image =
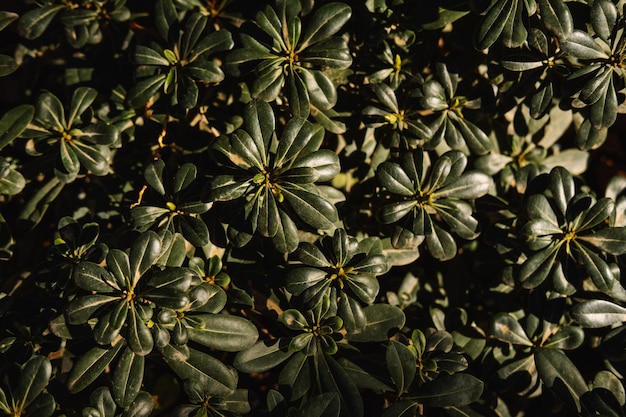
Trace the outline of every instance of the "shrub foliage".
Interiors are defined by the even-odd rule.
[[[281,417],[538,416],[542,415],[625,416],[626,289],[620,282],[626,254],[626,173],[622,129],[626,107],[626,6],[623,0],[471,0],[467,1],[187,0],[5,0],[0,7],[0,271],[0,415],[32,417],[264,416]]]

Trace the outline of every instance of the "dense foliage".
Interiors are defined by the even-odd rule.
[[[621,280],[626,263],[626,154],[622,136],[626,110],[626,2],[622,0],[374,0],[343,2],[322,0],[4,0],[0,8],[0,417],[262,416],[275,417],[544,416],[626,416],[626,289]]]

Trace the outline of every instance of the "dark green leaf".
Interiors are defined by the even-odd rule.
[[[411,384],[415,376],[416,370],[416,364],[415,357],[411,351],[403,344],[393,340],[389,342],[386,351],[386,365],[392,380],[396,387],[396,391],[399,395],[406,391]]]
[[[320,394],[311,397],[309,400],[297,413],[296,417],[339,417],[341,409],[341,404],[338,395],[332,392]]]
[[[0,77],[8,75],[16,71],[20,67],[17,63],[14,58],[0,53]]]
[[[146,65],[161,66],[170,67],[170,62],[163,55],[151,48],[141,45],[137,45],[133,56],[135,64],[140,65]]]
[[[168,74],[159,74],[140,81],[129,90],[127,97],[130,106],[134,108],[138,108],[143,106],[152,98],[156,95],[159,90],[165,83]]]
[[[30,359],[24,366],[21,371],[17,385],[14,389],[12,396],[16,406],[22,409],[31,404],[35,399],[44,389],[48,383],[52,372],[52,367],[50,361],[45,356],[37,355]]]
[[[584,241],[592,245],[601,250],[613,255],[621,255],[626,253],[626,227],[609,227],[590,234],[577,236],[577,239]]]
[[[97,92],[95,89],[87,87],[80,87],[75,90],[73,95],[67,120],[67,125],[69,129],[73,125],[75,120],[81,116],[91,105],[97,96]]]
[[[580,30],[574,30],[570,36],[561,44],[561,49],[566,53],[578,59],[588,60],[599,59],[608,59],[608,55],[594,40],[589,34]]]
[[[171,345],[166,345],[160,350],[169,366],[183,379],[192,379],[206,386],[211,395],[223,397],[232,393],[236,386],[236,377],[230,369],[219,360],[205,353],[190,348],[187,356],[181,351]]]
[[[580,412],[580,397],[588,391],[587,384],[576,367],[564,353],[560,349],[540,348],[535,351],[535,361],[540,378],[547,387],[571,409],[576,412]]]
[[[73,299],[66,308],[66,313],[70,324],[82,324],[87,322],[97,310],[105,305],[119,300],[119,296],[113,296],[94,294],[90,294]]]
[[[139,355],[144,356],[150,353],[154,346],[154,341],[150,330],[147,326],[146,321],[137,309],[133,305],[129,310],[130,316],[127,321],[128,325],[128,333],[127,335],[128,345],[132,351]]]
[[[103,293],[110,293],[121,290],[120,288],[112,278],[109,272],[104,268],[94,263],[87,261],[81,263],[74,269],[73,276],[75,282],[79,287],[88,291],[93,291]]]
[[[507,313],[498,313],[490,320],[490,333],[496,338],[502,341],[518,345],[527,346],[533,346],[533,344],[520,324],[514,317]]]
[[[483,382],[471,375],[460,373],[449,375],[443,374],[433,381],[425,384],[420,388],[419,395],[415,398],[421,403],[427,406],[437,407],[458,406],[469,404],[479,399],[483,391]]]
[[[129,256],[130,268],[130,276],[131,286],[134,287],[142,275],[151,267],[161,254],[162,247],[160,239],[156,233],[150,231],[141,234],[132,245]]]
[[[120,415],[120,417],[149,417],[154,409],[154,402],[153,398],[151,394],[145,391],[140,391],[135,399],[128,408],[125,409]]]
[[[351,8],[345,3],[329,3],[324,5],[317,10],[311,18],[306,28],[303,33],[300,41],[299,50],[303,50],[309,46],[328,38],[338,32],[341,28],[349,19],[351,15]]]
[[[328,229],[333,227],[333,223],[338,220],[338,215],[335,206],[323,198],[304,189],[290,187],[281,189],[286,201],[297,214],[299,218],[312,227],[319,229]]]
[[[0,11],[0,31],[4,30],[7,27],[13,22],[19,18],[19,16],[17,13],[6,11]]]
[[[42,35],[43,33],[50,24],[58,12],[67,7],[64,4],[58,5],[51,4],[38,7],[25,13],[20,19],[18,25],[18,31],[20,35],[27,39],[35,39]]]
[[[235,358],[233,364],[240,372],[264,372],[277,366],[289,358],[294,353],[288,349],[289,343],[287,339],[280,338],[266,341],[259,341],[249,348],[238,353]]]
[[[582,326],[586,328],[597,328],[609,326],[619,323],[626,322],[626,308],[612,302],[598,299],[585,301],[574,306],[570,313],[573,319],[577,321]]]
[[[596,34],[603,40],[608,41],[618,20],[618,11],[616,5],[610,1],[606,0],[597,0],[592,4],[590,16],[591,24]]]
[[[21,105],[13,108],[3,115],[0,121],[0,149],[1,149],[9,144],[24,131],[33,118],[35,111],[34,105]]]
[[[506,47],[513,48],[522,44],[526,39],[527,33],[522,16],[522,11],[525,2],[521,0],[497,0],[492,3],[479,27],[475,35],[475,44],[478,49],[484,49],[488,48],[500,38]]]
[[[556,333],[549,338],[547,342],[543,344],[543,347],[568,350],[572,350],[581,346],[585,339],[585,334],[582,328],[573,326],[563,326]]]
[[[524,288],[534,288],[541,284],[548,277],[552,270],[559,251],[559,246],[552,245],[548,247],[532,254],[522,265],[519,274],[519,278]]]
[[[141,389],[144,373],[144,365],[145,361],[144,356],[135,354],[132,350],[127,347],[123,351],[116,365],[113,377],[111,390],[113,398],[120,407],[128,407],[136,397]]]
[[[388,340],[389,337],[404,325],[405,319],[404,312],[397,307],[387,304],[374,304],[363,309],[366,317],[367,323],[366,327],[358,333],[353,333],[348,336],[349,341],[362,342],[376,342]]]
[[[380,164],[376,172],[376,176],[381,185],[383,186],[392,193],[408,197],[413,196],[416,192],[415,187],[411,180],[401,167],[397,164],[390,162],[385,162]]]
[[[539,9],[542,21],[546,28],[560,39],[567,39],[571,34],[573,30],[573,19],[568,7],[563,0],[538,0]]]
[[[104,370],[111,362],[123,347],[126,343],[120,342],[109,348],[93,347],[79,358],[74,364],[70,372],[67,382],[69,390],[73,393],[80,392],[92,383]]]
[[[316,364],[317,371],[322,388],[326,392],[336,393],[339,398],[344,415],[350,417],[359,417],[363,416],[363,401],[358,389],[347,373],[335,360],[332,356],[325,354],[319,354]]]
[[[241,351],[250,347],[257,341],[258,333],[256,326],[249,321],[241,317],[225,315],[208,314],[206,315],[195,315],[194,318],[201,321],[203,325],[201,328],[189,327],[187,330],[189,334],[189,339],[207,347],[219,350],[231,352],[236,352]]]

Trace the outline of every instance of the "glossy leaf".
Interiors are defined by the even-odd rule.
[[[144,374],[144,367],[145,361],[144,356],[137,355],[128,347],[123,350],[115,368],[111,390],[112,396],[116,403],[123,407],[128,407],[137,396],[141,388]]]
[[[545,348],[541,348],[535,351],[535,361],[539,375],[544,384],[558,396],[568,406],[573,410],[580,411],[580,397],[588,391],[588,387],[580,373],[569,359],[561,350]]]
[[[386,350],[386,364],[392,379],[396,387],[396,391],[399,395],[406,391],[411,384],[415,376],[416,370],[415,356],[413,354],[405,345],[391,340]]]
[[[533,343],[531,342],[523,328],[515,318],[509,314],[505,313],[500,313],[491,319],[490,326],[490,330],[494,337],[502,341],[524,346],[533,346]]]
[[[234,361],[234,365],[239,371],[246,372],[263,372],[275,367],[289,358],[294,353],[288,349],[288,342],[283,339],[276,339],[268,341],[259,341],[249,348],[242,351],[237,354]]]
[[[363,309],[365,314],[367,323],[366,327],[358,333],[353,333],[348,336],[349,341],[362,342],[368,342],[385,341],[396,331],[404,326],[405,318],[404,313],[398,308],[394,306],[386,304],[374,304]]]
[[[458,373],[450,375],[442,374],[437,379],[422,386],[416,399],[421,403],[427,406],[439,407],[454,406],[459,406],[469,404],[479,399],[483,391],[483,382],[471,375],[462,373]]]
[[[598,328],[613,325],[619,323],[626,322],[626,308],[612,302],[598,299],[585,301],[574,306],[571,312],[572,318],[578,322],[582,326],[586,328]]]
[[[256,327],[249,321],[240,317],[224,315],[196,315],[194,318],[201,321],[203,325],[201,328],[188,328],[189,339],[207,347],[224,351],[235,352],[247,349],[255,343],[258,337],[258,333]]]
[[[52,4],[39,7],[29,11],[20,18],[18,26],[18,31],[20,35],[27,39],[35,39],[42,35],[54,18],[61,10],[65,8],[65,5],[57,5]]]
[[[71,370],[67,381],[69,390],[73,393],[80,392],[96,380],[104,370],[109,365],[124,346],[125,344],[121,342],[109,348],[94,347],[81,356],[75,363]]]

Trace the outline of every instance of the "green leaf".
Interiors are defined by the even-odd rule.
[[[142,107],[152,98],[153,98],[165,83],[167,76],[165,73],[152,76],[146,79],[140,81],[136,84],[128,91],[127,98],[129,105],[134,108],[138,108]]]
[[[40,394],[44,389],[48,383],[52,372],[52,367],[48,358],[40,355],[37,355],[28,360],[22,369],[20,375],[17,385],[13,391],[12,396],[16,406],[22,409],[30,405]]]
[[[60,100],[54,95],[50,93],[44,93],[37,99],[36,112],[36,118],[40,121],[44,123],[46,128],[48,128],[60,131],[65,131],[67,127],[65,117],[64,109]]]
[[[465,174],[455,181],[439,189],[432,194],[437,198],[445,198],[445,197],[461,199],[475,199],[484,195],[488,192],[492,184],[491,178],[482,172],[474,171]]]
[[[288,362],[284,366],[279,375],[278,383],[286,388],[290,393],[290,399],[293,401],[301,398],[311,389],[312,379],[312,360],[302,352],[299,352],[294,354]]]
[[[587,300],[575,305],[570,312],[572,318],[585,328],[599,328],[609,326],[620,323],[626,322],[626,308],[609,301],[597,299],[598,300]]]
[[[7,27],[13,22],[19,18],[19,16],[17,13],[6,11],[0,11],[0,31],[4,30]]]
[[[152,267],[160,255],[162,248],[161,241],[158,235],[151,231],[143,233],[134,241],[129,254],[131,287],[134,288],[141,276]]]
[[[132,351],[139,355],[144,356],[150,353],[154,346],[154,341],[150,330],[147,326],[146,321],[137,310],[133,304],[129,310],[130,316],[127,321],[128,325],[128,332],[127,337],[128,345]]]
[[[567,39],[571,34],[573,30],[573,19],[568,7],[563,0],[538,0],[539,8],[542,22],[546,28],[560,39]]]
[[[535,351],[535,361],[539,375],[544,384],[574,412],[581,412],[580,397],[588,391],[587,384],[576,367],[564,353],[560,349],[540,348]]]
[[[309,225],[317,229],[328,229],[333,227],[333,223],[338,220],[338,214],[335,206],[323,198],[304,189],[292,187],[294,186],[286,187],[281,189],[286,201],[296,213],[300,219]]]
[[[170,63],[163,55],[151,48],[141,45],[137,45],[133,56],[135,64],[140,65],[145,65],[162,66],[169,67]]]
[[[81,263],[73,270],[73,278],[77,286],[85,290],[103,293],[111,293],[115,291],[120,291],[120,288],[106,269],[92,262],[86,261]]]
[[[331,391],[326,393],[320,394],[311,397],[301,409],[297,412],[296,417],[339,417],[341,410],[341,404],[337,395]]]
[[[236,378],[229,368],[219,360],[207,354],[194,349],[189,348],[187,356],[181,351],[171,345],[167,345],[160,349],[163,356],[168,365],[183,379],[192,379],[206,386],[211,395],[222,397],[226,396],[232,393],[236,386]]]
[[[279,167],[296,158],[305,149],[310,148],[310,146],[319,142],[320,138],[324,136],[324,131],[321,126],[315,125],[300,117],[293,117],[285,126],[281,135],[276,153],[275,166]]]
[[[462,406],[473,402],[479,399],[482,394],[484,385],[482,381],[471,375],[462,373],[451,374],[453,375],[442,374],[435,380],[420,386],[419,395],[413,398],[426,406],[433,407]]]
[[[492,45],[500,38],[506,47],[510,48],[514,48],[521,45],[526,39],[527,33],[522,16],[522,11],[525,2],[521,0],[495,0],[490,6],[483,20],[476,31],[474,43],[477,49],[481,50],[488,48]]]
[[[128,408],[125,409],[120,415],[120,417],[149,417],[154,409],[154,400],[151,394],[145,391],[140,391],[135,399]]]
[[[565,53],[578,59],[589,60],[596,60],[607,59],[609,58],[606,52],[594,40],[589,34],[578,29],[573,31],[571,35],[566,40],[561,43],[561,48]]]
[[[297,71],[289,71],[286,80],[286,94],[289,106],[294,117],[308,118],[310,111],[310,100],[306,85]]]
[[[147,165],[144,171],[144,177],[149,186],[163,196],[165,195],[165,190],[163,180],[163,173],[165,166],[164,160],[159,159]]]
[[[35,113],[35,107],[31,105],[21,105],[13,108],[3,115],[0,121],[0,150],[9,144],[24,131],[31,121]]]
[[[596,0],[591,7],[590,20],[595,33],[603,40],[608,41],[618,20],[618,11],[616,5],[610,1],[606,0]]]
[[[319,8],[310,19],[308,24],[302,35],[298,49],[300,51],[306,48],[310,45],[317,43],[337,33],[341,28],[349,19],[351,15],[351,9],[347,4],[341,3],[328,3]]]
[[[574,254],[575,259],[581,264],[589,275],[595,286],[601,291],[607,292],[611,289],[616,281],[613,271],[607,263],[599,256],[594,252],[585,246],[575,241],[576,250]]]
[[[554,335],[550,336],[546,343],[543,344],[543,347],[549,348],[569,350],[574,350],[581,346],[585,339],[585,334],[582,328],[573,326],[563,326]]]
[[[320,353],[318,359],[315,363],[321,386],[324,392],[336,393],[339,398],[344,415],[348,417],[362,417],[364,412],[363,407],[363,401],[358,389],[347,373],[335,360],[332,356]]]
[[[288,349],[289,339],[281,338],[265,341],[258,341],[252,346],[238,353],[235,357],[233,364],[235,368],[242,372],[265,372],[277,366],[289,358],[294,353]]]
[[[385,162],[380,164],[376,172],[376,176],[381,185],[391,192],[400,195],[408,197],[413,196],[416,192],[414,184],[405,172],[398,164],[390,162]]]
[[[112,361],[126,343],[120,342],[113,346],[106,348],[102,348],[97,346],[92,348],[84,354],[74,363],[67,381],[69,391],[74,394],[81,391],[91,384],[104,370]]]
[[[390,336],[404,325],[405,321],[404,312],[397,307],[387,304],[374,304],[363,309],[367,321],[367,325],[362,331],[348,335],[349,341],[362,342],[378,342],[388,340]]]
[[[559,253],[559,246],[555,245],[552,245],[548,247],[532,254],[522,265],[519,272],[519,279],[524,288],[534,288],[540,285],[550,274],[554,266],[554,263]]]
[[[498,313],[490,320],[490,333],[496,338],[502,341],[523,346],[533,346],[533,344],[520,324],[514,317],[507,313]]]
[[[73,95],[67,120],[67,126],[69,129],[73,125],[75,120],[81,116],[91,105],[96,98],[98,93],[95,89],[87,87],[80,87],[75,90]]]
[[[396,392],[399,395],[405,392],[411,384],[415,376],[416,370],[416,364],[415,357],[411,351],[403,344],[393,340],[389,342],[386,351],[386,365],[392,380],[396,387]]]
[[[225,315],[208,314],[206,315],[195,315],[194,319],[200,320],[203,324],[200,328],[192,327],[187,328],[189,339],[209,348],[230,352],[237,352],[248,348],[255,344],[259,335],[256,326],[249,321],[241,317]]]
[[[123,351],[118,361],[114,371],[111,390],[113,398],[120,407],[128,407],[136,397],[141,389],[144,373],[144,366],[145,360],[144,356],[135,354],[132,350],[127,347]]]
[[[325,73],[320,71],[301,68],[298,73],[302,78],[306,86],[306,90],[313,104],[320,109],[325,110],[333,108],[337,101],[337,92],[335,86]]]
[[[155,7],[155,24],[158,31],[162,38],[169,42],[171,36],[179,35],[178,34],[177,24],[178,16],[172,0],[157,0]]]
[[[16,71],[19,67],[19,66],[14,58],[0,53],[0,77],[3,77],[12,73]]]
[[[87,322],[97,310],[107,304],[119,300],[119,296],[113,296],[94,294],[90,294],[84,296],[78,297],[72,300],[68,305],[66,309],[66,313],[70,324],[83,324]]]
[[[588,243],[603,251],[613,255],[623,255],[626,251],[626,227],[608,227],[590,234],[577,236],[577,239]]]
[[[18,25],[18,33],[23,37],[27,39],[35,39],[42,35],[43,33],[50,24],[58,12],[66,8],[65,4],[57,5],[51,4],[36,8],[25,13],[20,19]]]

